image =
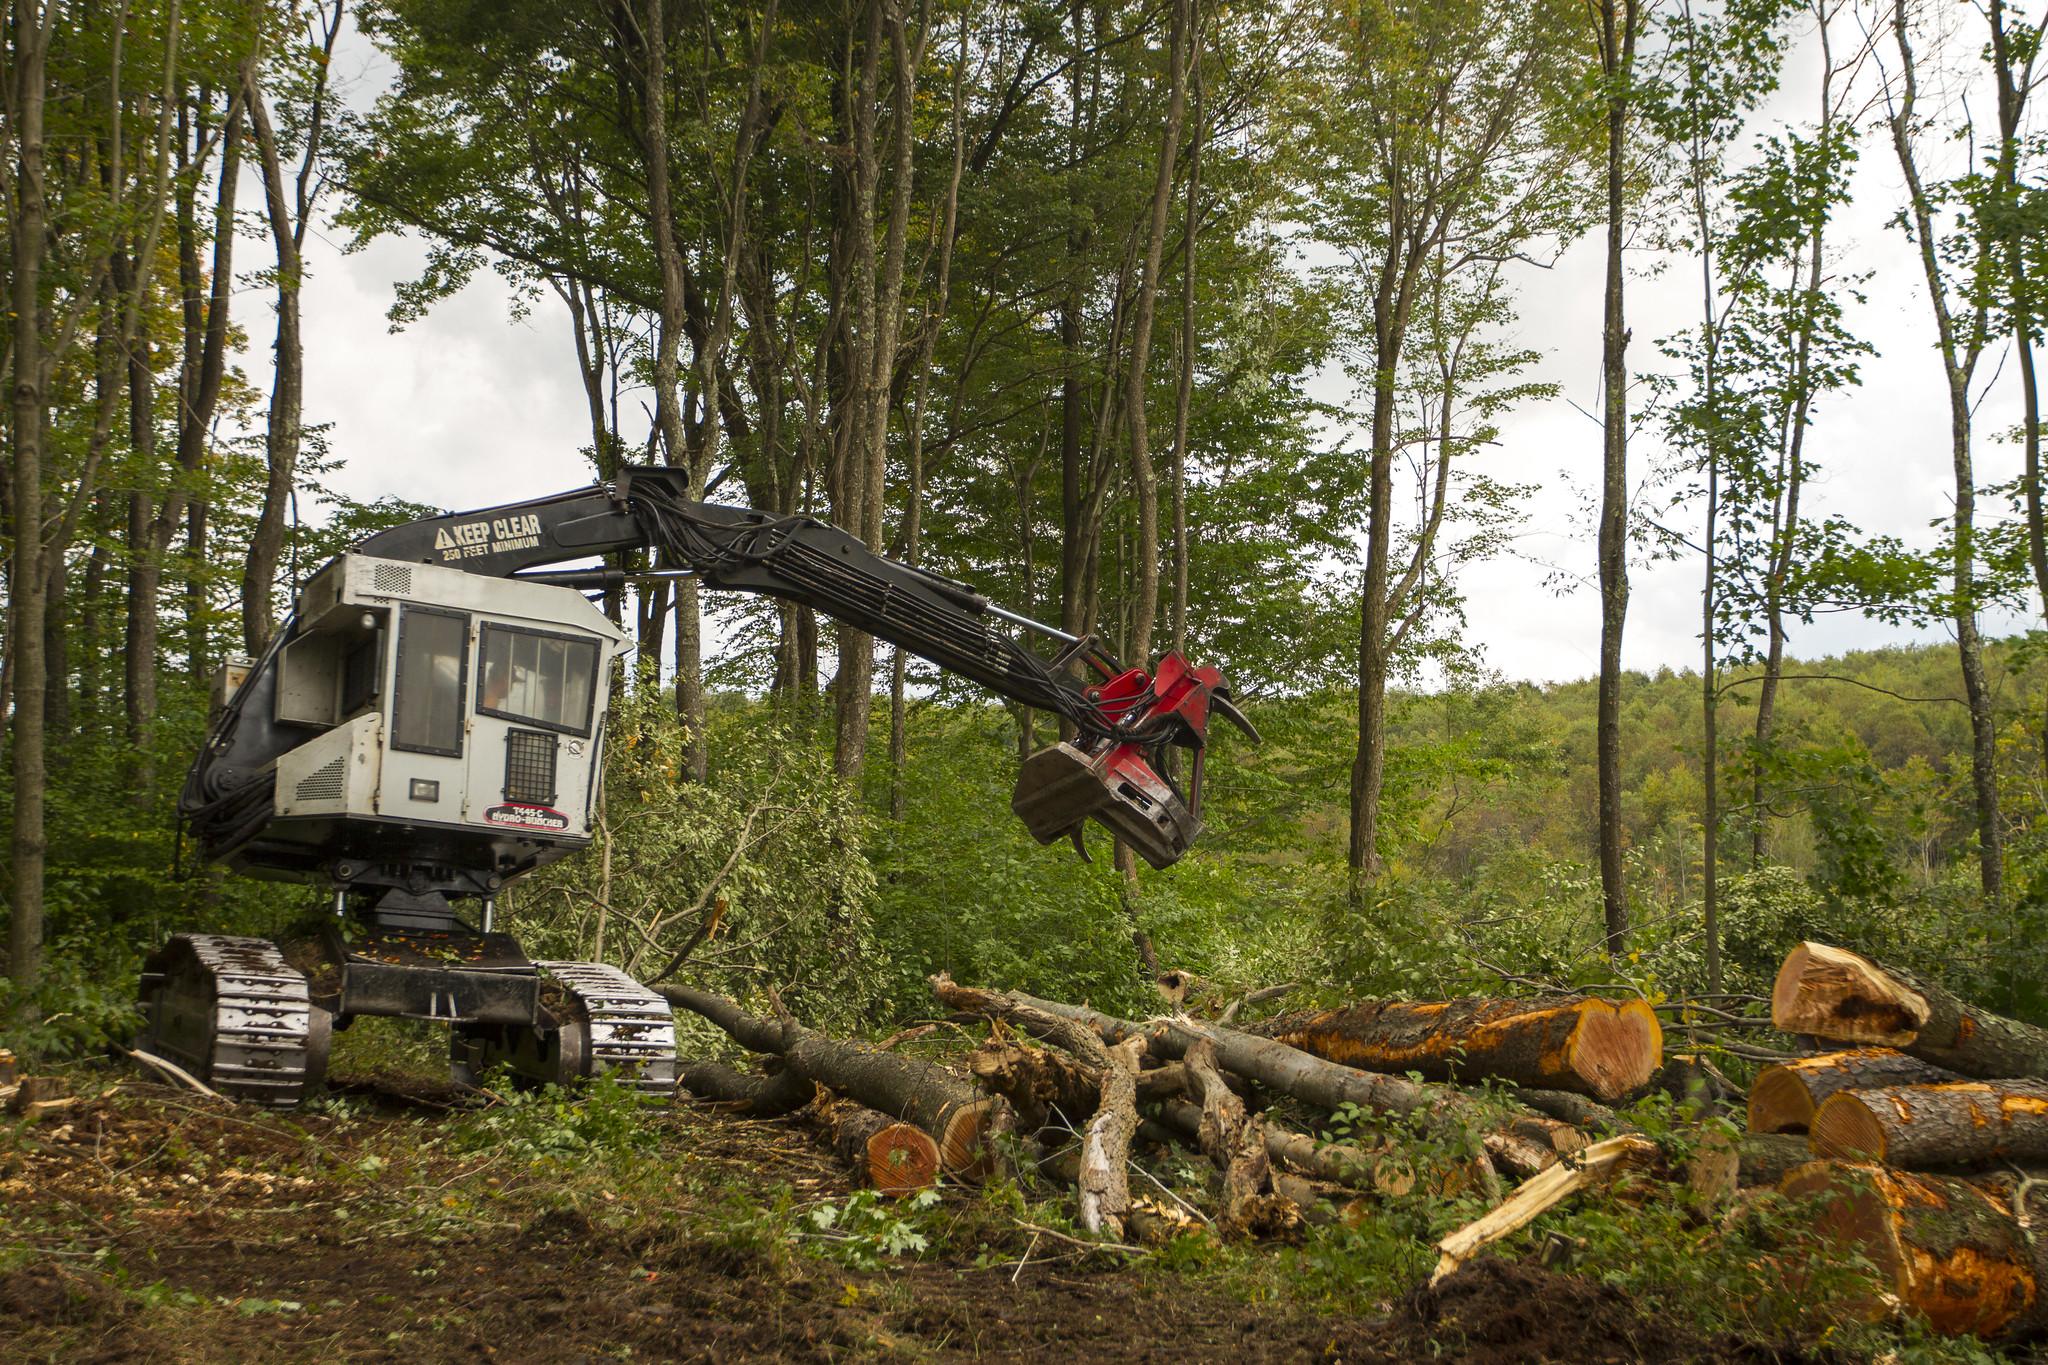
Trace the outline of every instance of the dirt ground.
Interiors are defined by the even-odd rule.
[[[1616,1290],[1528,1266],[1484,1259],[1435,1289],[1334,1313],[1143,1258],[1088,1252],[1025,1220],[995,1227],[977,1195],[950,1193],[920,1214],[929,1249],[864,1259],[816,1255],[772,1230],[823,1227],[817,1212],[852,1209],[846,1176],[803,1128],[738,1120],[684,1104],[631,1119],[654,1131],[613,1149],[582,1117],[552,1111],[476,1117],[452,1091],[394,1082],[344,1084],[325,1113],[262,1115],[127,1077],[114,1092],[33,1124],[0,1118],[0,1360],[261,1361],[908,1360],[1327,1361],[1622,1362],[1792,1361],[1798,1353],[1691,1335],[1643,1318]],[[899,1225],[869,1207],[884,1236]]]

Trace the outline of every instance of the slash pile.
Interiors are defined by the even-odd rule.
[[[839,1156],[882,1192],[904,1194],[941,1178],[968,1183],[1024,1168],[1073,1190],[1076,1222],[1111,1245],[1154,1244],[1189,1234],[1231,1241],[1294,1240],[1307,1224],[1374,1218],[1376,1200],[1413,1194],[1481,1200],[1488,1211],[1440,1240],[1439,1279],[1579,1191],[1616,1180],[1642,1200],[1684,1185],[1710,1210],[1749,1188],[1813,1201],[1801,1225],[1877,1267],[1892,1285],[1871,1310],[1918,1309],[1940,1330],[2007,1341],[2048,1331],[2048,1182],[1996,1165],[2048,1159],[2048,1032],[1969,1008],[1933,984],[1833,947],[1802,943],[1787,959],[1774,993],[1772,1026],[1792,1036],[1854,1045],[1765,1068],[1746,1097],[1749,1133],[1738,1140],[1652,1140],[1612,1107],[1661,1090],[1703,1114],[1741,1113],[1745,1096],[1705,1056],[1666,1052],[1656,1005],[1568,995],[1413,1002],[1367,1001],[1238,1023],[1239,1002],[1203,1018],[1185,1007],[1186,977],[1172,972],[1158,984],[1172,1014],[1134,1021],[1080,1005],[931,979],[951,1024],[987,1024],[978,1047],[953,1067],[895,1050],[930,1024],[878,1045],[826,1037],[786,1015],[755,1016],[727,998],[684,987],[662,988],[670,1003],[708,1019],[763,1061],[759,1073],[708,1062],[683,1065],[681,1083],[700,1099],[755,1116],[797,1115],[823,1127]],[[1134,1149],[1186,1149],[1207,1172],[1208,1188],[1187,1198],[1155,1178],[1134,1189]]]

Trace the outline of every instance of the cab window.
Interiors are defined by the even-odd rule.
[[[576,735],[589,735],[598,670],[599,644],[591,637],[560,634],[486,623],[480,631],[478,712]]]
[[[421,608],[406,608],[400,616],[392,722],[393,748],[459,757],[462,748],[463,702],[466,680],[468,616]]]

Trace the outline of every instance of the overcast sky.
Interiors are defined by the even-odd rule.
[[[426,253],[420,242],[386,239],[348,255],[344,235],[330,226],[307,246],[304,294],[308,422],[332,422],[331,450],[347,462],[337,484],[355,497],[395,495],[456,509],[560,491],[589,477],[578,451],[589,436],[566,315],[550,298],[516,321],[510,289],[489,273],[401,333],[386,321],[395,283],[415,275]],[[1598,411],[1602,245],[1596,237],[1573,246],[1552,269],[1521,272],[1519,340],[1545,354],[1540,376],[1562,385],[1564,397],[1517,411],[1483,461],[1488,473],[1541,488],[1525,509],[1518,554],[1466,572],[1470,632],[1503,676],[1546,681],[1588,676],[1597,669],[1598,613],[1591,528],[1579,512],[1599,473],[1600,427],[1580,410]],[[1833,227],[1844,273],[1872,272],[1865,303],[1849,309],[1848,326],[1878,351],[1863,364],[1863,387],[1817,409],[1808,449],[1822,469],[1809,499],[1812,515],[1841,515],[1865,531],[1930,544],[1929,522],[1952,506],[1945,390],[1931,343],[1931,315],[1913,248],[1888,222],[1903,197],[1899,169],[1881,130],[1864,138],[1852,210]],[[1624,662],[1640,669],[1693,667],[1698,657],[1698,563],[1689,561],[1634,566]],[[1657,275],[1647,251],[1635,258],[1629,298],[1633,369],[1656,363],[1655,340],[1695,324],[1698,276],[1683,261]],[[1980,409],[1979,484],[2002,482],[2018,472],[2019,449],[2001,437],[2018,419],[2010,374],[2002,376]],[[1796,630],[1794,652],[1809,657],[1909,638],[1903,631],[1844,615]],[[1765,108],[1766,121],[1812,122],[1818,97],[1818,49],[1807,41],[1790,54],[1784,86]],[[353,104],[367,104],[385,80],[380,60],[353,34],[336,62]],[[253,380],[267,387],[269,320],[262,290],[248,289],[241,310],[252,344],[242,362]],[[1639,472],[1658,455],[1649,433],[1631,456]],[[1544,565],[1578,576],[1577,590],[1558,584]],[[1993,632],[2021,628],[2014,618],[1986,621]],[[1331,379],[1322,396],[1341,400],[1344,384]],[[2003,352],[1987,356],[1982,373],[1998,370]],[[243,251],[245,264],[262,251],[261,238]]]

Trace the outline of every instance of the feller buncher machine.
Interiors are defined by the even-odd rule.
[[[541,499],[426,519],[375,534],[312,574],[264,655],[223,670],[215,719],[181,791],[180,813],[205,858],[253,875],[325,885],[334,911],[319,929],[278,941],[213,934],[178,934],[148,959],[142,979],[143,1047],[236,1099],[289,1109],[319,1087],[332,1031],[365,1014],[430,1019],[450,1026],[453,1075],[465,1082],[500,1064],[535,1082],[565,1083],[606,1071],[648,1094],[671,1094],[675,1085],[674,1031],[668,1003],[620,970],[600,963],[531,960],[493,921],[493,899],[512,881],[588,845],[602,761],[611,666],[632,644],[585,595],[651,576],[695,575],[708,587],[766,594],[809,606],[1027,706],[1056,713],[1070,736],[1024,762],[1011,805],[1041,844],[1069,838],[1083,854],[1082,825],[1097,821],[1157,868],[1177,861],[1197,835],[1208,718],[1215,711],[1257,738],[1217,672],[1169,652],[1150,670],[1122,666],[1100,646],[993,605],[965,585],[885,558],[828,523],[693,500],[678,470],[629,467],[614,481]],[[648,574],[577,564],[636,549],[653,552]],[[1165,774],[1168,745],[1190,750],[1185,791]],[[1020,632],[1057,641],[1051,660],[1024,646]]]

